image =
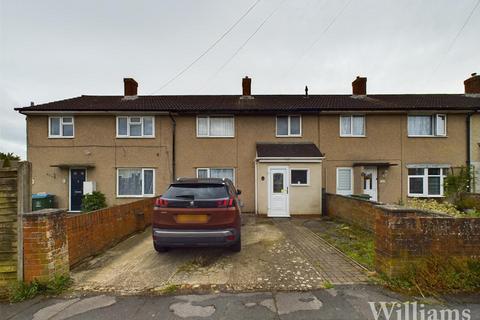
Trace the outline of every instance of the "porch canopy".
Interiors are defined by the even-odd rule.
[[[303,160],[301,159],[310,160],[322,160],[324,157],[318,148],[314,143],[306,142],[301,142],[297,143],[256,143],[257,159],[260,160],[269,160],[282,159]]]

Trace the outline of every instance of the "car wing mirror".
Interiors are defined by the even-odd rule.
[[[243,192],[239,189],[237,189],[236,192],[237,195],[239,195]]]

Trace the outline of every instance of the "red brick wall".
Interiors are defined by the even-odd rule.
[[[373,206],[378,203],[365,200],[339,195],[327,193],[326,195],[326,204],[325,213],[329,216],[337,218],[370,231],[374,231],[375,219],[376,214],[382,211]]]
[[[65,275],[69,273],[68,250],[65,222],[65,212],[57,209],[48,209],[25,214],[22,215],[23,223],[24,253],[24,281],[29,282],[36,279],[40,281],[47,281],[51,280],[56,276]]]
[[[436,215],[423,214],[417,211],[405,212],[399,212],[384,210],[383,214],[377,215],[375,226],[375,255],[377,271],[392,275],[401,273],[408,264],[415,263],[429,257],[438,257],[445,258],[452,257],[470,259],[480,259],[480,218],[456,218]]]
[[[372,202],[334,194],[326,194],[326,211],[327,215],[338,218],[367,230],[374,231],[375,247],[375,266],[377,271],[393,276],[402,273],[408,265],[433,257],[440,258],[454,257],[464,259],[480,259],[480,218],[455,218],[447,215],[389,205],[379,205]],[[469,196],[479,198],[477,194]]]
[[[113,246],[133,233],[144,230],[147,226],[151,225],[153,210],[154,198],[150,198],[122,205],[107,208],[96,211],[72,215],[69,214],[66,218],[66,232],[68,240],[68,249],[70,266],[74,265],[86,258],[100,253],[105,250]]]

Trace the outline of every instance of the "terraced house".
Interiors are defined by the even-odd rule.
[[[374,201],[397,202],[408,197],[443,197],[443,177],[453,168],[468,165],[473,155],[479,155],[477,134],[480,130],[478,121],[472,126],[472,115],[480,105],[480,76],[473,75],[465,83],[466,92],[461,94],[366,94],[366,78],[358,77],[352,83],[352,93],[343,95],[309,95],[307,90],[301,95],[256,95],[251,93],[251,79],[247,77],[242,80],[243,95],[179,96],[137,96],[137,82],[130,78],[124,79],[124,96],[84,96],[16,109],[27,116],[28,159],[33,165],[33,191],[55,194],[59,206],[74,212],[80,210],[82,193],[95,188],[106,194],[109,206],[160,194],[175,177],[229,177],[242,192],[244,211],[279,217],[306,214],[320,214],[322,204],[322,191],[343,194],[368,194]]]

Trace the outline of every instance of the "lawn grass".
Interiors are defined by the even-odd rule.
[[[338,220],[326,218],[322,220],[321,224],[311,229],[321,237],[351,258],[370,270],[374,270],[374,236],[373,234],[358,227],[344,223]]]

